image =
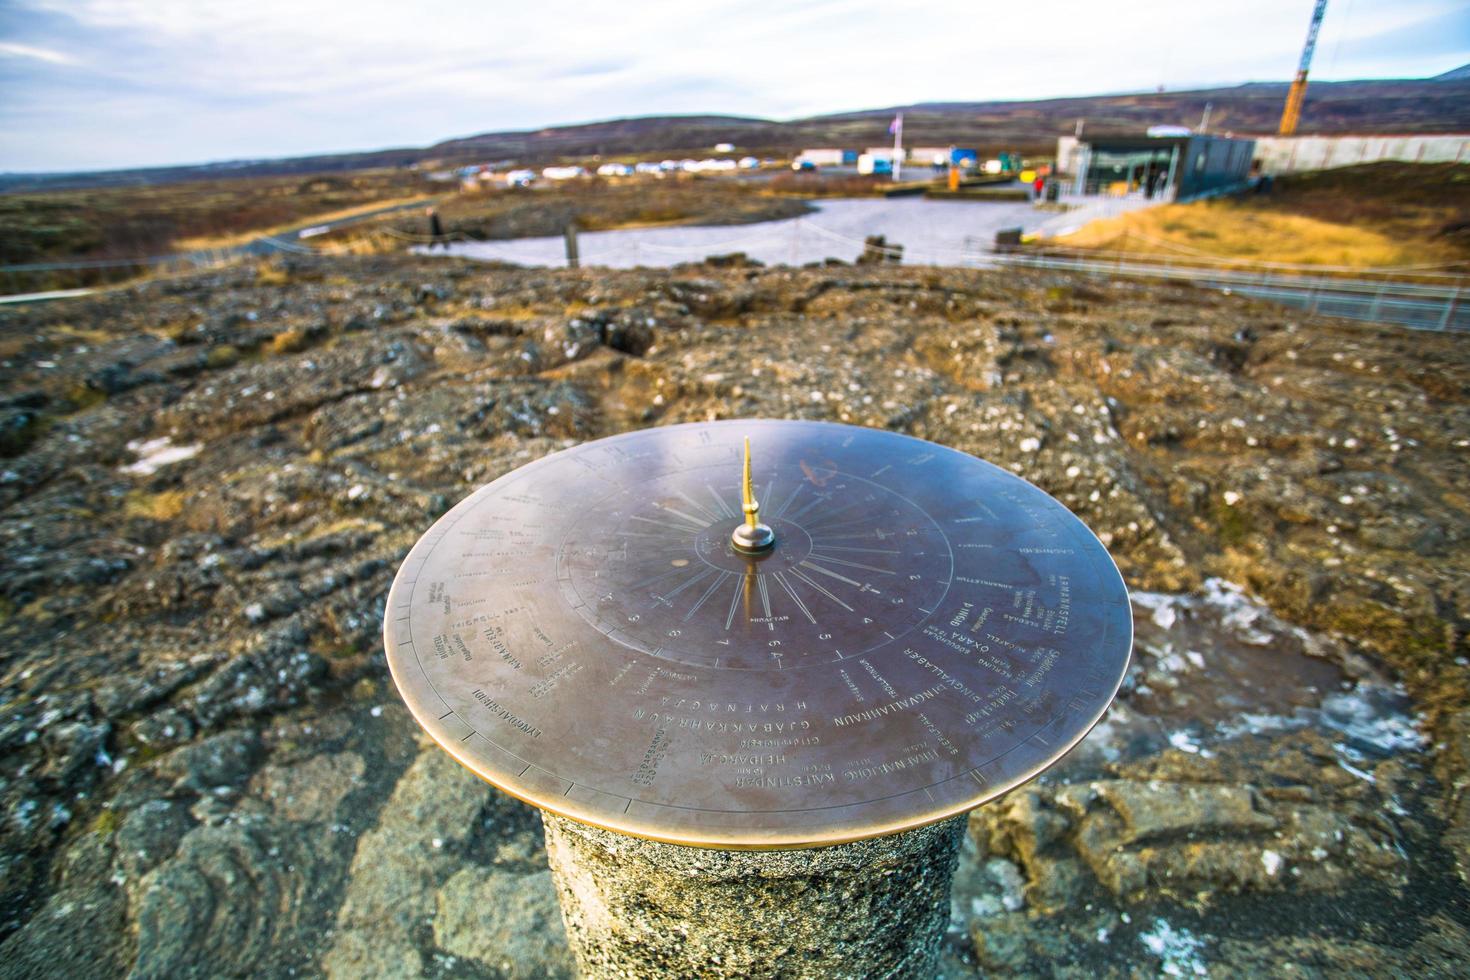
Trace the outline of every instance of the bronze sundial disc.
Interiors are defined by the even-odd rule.
[[[384,635],[392,674],[417,721],[462,763],[499,788],[548,811],[615,831],[675,843],[727,848],[777,848],[831,844],[903,831],[965,811],[1033,777],[1063,755],[1098,721],[1120,685],[1132,647],[1132,620],[1123,580],[1101,543],[1068,509],[1030,483],[967,454],[894,433],[821,422],[731,421],[650,429],[587,443],[529,464],[481,488],[448,512],[419,540],[400,568],[389,596]]]

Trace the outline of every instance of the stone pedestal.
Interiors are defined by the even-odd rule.
[[[714,850],[660,843],[609,832],[543,812],[547,850],[573,952],[585,978],[855,978],[932,978],[949,917],[951,882],[967,817],[963,816],[892,836],[810,850],[750,851]]]

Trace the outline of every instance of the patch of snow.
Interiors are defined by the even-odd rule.
[[[35,825],[35,816],[39,808],[39,802],[33,799],[24,799],[10,815],[12,822],[23,831],[28,831]]]
[[[1210,753],[1203,750],[1195,735],[1185,730],[1179,730],[1168,734],[1168,742],[1172,747],[1184,752],[1192,754],[1199,754],[1206,758],[1210,757]]]
[[[1129,594],[1133,604],[1150,610],[1152,621],[1162,629],[1169,630],[1177,620],[1177,608],[1181,600],[1181,597],[1160,593],[1134,591]]]
[[[1187,661],[1177,653],[1169,653],[1161,658],[1159,665],[1165,671],[1171,673],[1181,673],[1187,670]]]
[[[1275,876],[1279,871],[1283,862],[1283,858],[1277,851],[1267,849],[1263,851],[1261,855],[1261,862],[1268,876]]]
[[[1257,621],[1270,616],[1268,609],[1247,595],[1241,587],[1220,578],[1210,578],[1205,581],[1204,601],[1219,613],[1222,625],[1234,631],[1244,643],[1257,646],[1265,646],[1272,644],[1272,635],[1268,632],[1256,627]]]
[[[1024,907],[1025,903],[1024,893],[1025,881],[1018,867],[1013,863],[1003,858],[992,858],[984,863],[984,870],[986,877],[1000,888],[999,900],[1004,910],[1010,912],[1018,911]]]
[[[173,446],[170,437],[165,436],[156,439],[148,440],[133,440],[126,444],[127,449],[139,457],[137,461],[120,468],[122,472],[132,475],[146,476],[152,474],[164,466],[186,460],[198,454],[203,445]]]
[[[1104,761],[1115,762],[1122,757],[1122,741],[1119,735],[1118,724],[1126,724],[1128,717],[1125,705],[1115,701],[1108,715],[1091,730],[1077,747],[1079,753],[1090,750],[1099,754]]]
[[[1172,977],[1187,976],[1208,976],[1208,971],[1202,955],[1205,943],[1187,929],[1174,929],[1165,919],[1154,919],[1154,929],[1140,934],[1140,940],[1150,952],[1161,960],[1161,974]]]
[[[1335,693],[1324,699],[1321,707],[1323,724],[1341,733],[1359,748],[1366,748],[1386,754],[1418,750],[1425,745],[1426,739],[1415,727],[1412,720],[1402,709],[1405,698],[1390,689],[1380,685],[1362,684],[1350,691]]]
[[[972,899],[970,904],[971,908],[971,918],[990,918],[1002,914],[1004,907],[1000,898],[994,895],[987,894]]]
[[[1228,739],[1246,735],[1263,734],[1290,731],[1307,727],[1310,721],[1301,714],[1291,717],[1279,715],[1250,713],[1239,714],[1235,722],[1223,722],[1218,725],[1216,731],[1223,738]]]

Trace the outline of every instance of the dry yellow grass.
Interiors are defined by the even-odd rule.
[[[284,285],[290,281],[289,275],[278,262],[271,260],[265,260],[257,263],[255,269],[256,281],[258,285],[273,286]]]
[[[289,328],[273,336],[267,345],[269,352],[276,355],[299,352],[307,347],[308,339],[306,332],[299,328]]]
[[[131,517],[141,517],[159,521],[167,521],[178,517],[183,512],[186,495],[183,491],[164,491],[152,494],[139,491],[135,491],[128,494],[124,501],[124,512]]]
[[[1426,265],[1463,258],[1456,251],[1431,242],[1397,240],[1370,228],[1332,222],[1311,217],[1244,207],[1231,201],[1212,201],[1178,205],[1168,205],[1092,222],[1072,234],[1050,240],[1046,244],[1103,251],[1178,257],[1208,257],[1279,263],[1360,268],[1385,268]]]

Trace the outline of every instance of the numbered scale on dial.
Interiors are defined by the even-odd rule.
[[[619,832],[682,844],[732,848],[810,847],[899,832],[963,812],[1035,776],[1071,748],[1099,720],[1122,680],[1132,644],[1131,615],[1122,578],[1098,539],[1060,503],[1020,478],[966,454],[894,433],[816,422],[736,421],[670,426],[587,443],[527,465],[478,490],[439,520],[406,557],[389,595],[384,637],[394,678],[413,715],[440,744],[489,782],[543,809]]]

